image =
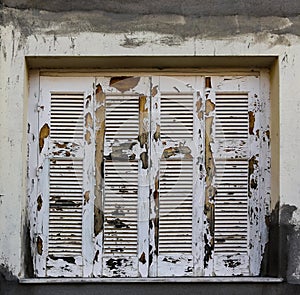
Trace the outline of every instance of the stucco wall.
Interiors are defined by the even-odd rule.
[[[300,173],[298,168],[300,161],[300,84],[300,4],[298,0],[282,1],[235,1],[231,2],[219,1],[125,1],[33,1],[3,0],[0,15],[0,130],[1,138],[0,157],[0,262],[4,268],[15,276],[23,276],[27,271],[28,265],[26,255],[26,221],[27,183],[26,177],[27,163],[27,134],[28,66],[39,66],[39,61],[27,64],[25,57],[87,57],[91,58],[87,66],[79,58],[76,63],[70,64],[63,58],[56,67],[87,67],[94,64],[101,65],[96,57],[123,56],[186,56],[190,57],[205,56],[212,58],[201,65],[206,68],[224,65],[226,58],[218,64],[213,57],[244,57],[242,65],[247,64],[247,57],[256,56],[273,56],[278,60],[271,65],[272,123],[271,133],[273,165],[272,210],[271,222],[274,226],[272,239],[278,240],[278,246],[270,250],[268,255],[280,253],[279,274],[286,276],[289,282],[300,283]],[[268,266],[267,273],[277,273]],[[41,66],[50,65],[40,60]],[[279,210],[280,229],[277,227]],[[262,64],[253,62],[254,67]],[[234,68],[239,65],[235,61]]]

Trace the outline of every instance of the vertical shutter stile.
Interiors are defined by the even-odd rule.
[[[194,100],[194,123],[193,134],[194,148],[195,148],[193,160],[193,214],[192,218],[193,236],[192,250],[193,256],[193,276],[199,277],[204,275],[204,267],[203,263],[204,259],[203,242],[204,222],[204,218],[203,214],[204,210],[204,199],[203,197],[205,189],[205,167],[204,169],[205,161],[205,120],[204,116],[205,108],[205,99],[203,91],[203,85],[204,79],[201,77],[196,77],[195,81],[195,85]]]

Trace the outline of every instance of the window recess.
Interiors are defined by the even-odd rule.
[[[190,277],[213,276],[258,276],[267,235],[265,216],[268,215],[270,186],[269,104],[267,74],[262,71],[260,76],[173,76],[128,77],[124,76],[108,77],[36,77],[30,88],[40,90],[39,95],[30,97],[29,122],[35,136],[29,139],[29,166],[31,242],[35,277]]]

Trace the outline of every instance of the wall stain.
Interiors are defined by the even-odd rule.
[[[114,227],[118,229],[123,228],[130,228],[129,225],[128,225],[118,218],[111,220],[106,220],[106,221],[109,225],[113,225]]]

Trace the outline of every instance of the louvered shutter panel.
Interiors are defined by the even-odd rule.
[[[47,219],[45,230],[46,238],[43,244],[43,250],[45,254],[45,271],[44,276],[53,277],[71,277],[89,275],[90,264],[93,253],[87,253],[86,249],[91,248],[91,236],[87,237],[89,230],[85,231],[85,223],[88,224],[84,211],[88,210],[88,206],[84,207],[84,193],[92,189],[92,179],[87,176],[87,172],[92,166],[93,160],[89,160],[86,151],[88,144],[84,139],[86,128],[84,120],[86,102],[92,100],[88,89],[92,89],[92,79],[45,78],[41,77],[42,94],[41,117],[43,126],[47,126],[47,146],[42,147],[45,152],[41,175],[42,181],[49,184],[42,188],[44,192],[43,203],[48,210],[44,213]],[[42,142],[40,137],[40,147]]]
[[[148,176],[150,151],[148,143],[150,106],[149,88],[150,84],[148,78],[130,77],[119,77],[109,79],[109,85],[105,85],[105,80],[99,81],[105,92],[105,132],[104,155],[104,188],[103,209],[104,213],[103,254],[103,275],[110,277],[129,277],[148,276],[148,256],[149,180]],[[127,90],[122,88],[128,84]]]
[[[152,116],[152,134],[151,141],[152,169],[151,224],[151,245],[150,258],[152,262],[150,269],[150,276],[190,276],[194,274],[194,266],[196,262],[193,251],[196,238],[193,234],[193,225],[200,212],[193,208],[195,203],[200,204],[200,189],[194,172],[198,158],[198,138],[194,135],[197,94],[195,89],[196,79],[183,77],[175,78],[160,77],[153,79]]]
[[[221,78],[213,77],[206,90],[207,96],[206,105],[207,109],[206,116],[212,118],[211,130],[211,134],[207,134],[211,151],[212,163],[210,168],[214,170],[212,174],[212,192],[209,196],[214,210],[211,220],[214,224],[211,239],[213,265],[209,263],[215,275],[223,276],[230,275],[250,275],[250,240],[251,228],[256,225],[250,224],[249,211],[254,209],[251,205],[251,197],[255,198],[259,191],[251,189],[250,177],[251,169],[258,174],[258,165],[251,168],[251,160],[253,156],[259,154],[259,145],[253,139],[254,135],[249,118],[256,113],[254,100],[259,92],[259,79],[255,77],[231,77]],[[206,153],[211,152],[206,149]]]

